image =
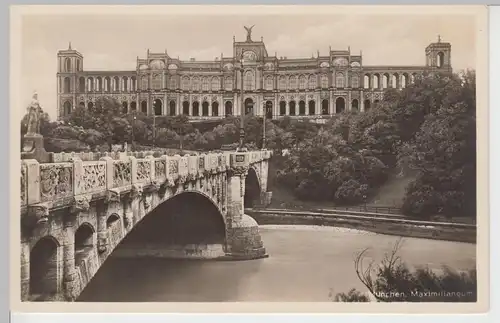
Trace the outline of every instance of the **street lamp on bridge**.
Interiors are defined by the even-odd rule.
[[[240,123],[239,144],[238,151],[247,151],[244,147],[244,140],[245,136],[244,121],[245,112],[244,101],[244,63],[243,52],[241,53],[240,62],[241,82],[240,105]]]

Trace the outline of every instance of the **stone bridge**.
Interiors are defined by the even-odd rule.
[[[21,295],[23,301],[49,300],[74,302],[114,249],[127,253],[138,245],[143,247],[142,251],[150,254],[164,251],[164,257],[193,256],[205,258],[244,259],[255,259],[267,256],[255,220],[244,214],[244,208],[253,202],[267,204],[271,198],[271,192],[267,192],[268,162],[271,156],[271,151],[259,151],[210,153],[198,155],[147,157],[125,156],[121,158],[102,157],[97,160],[85,160],[75,155],[65,162],[40,163],[34,159],[23,159],[21,166]]]

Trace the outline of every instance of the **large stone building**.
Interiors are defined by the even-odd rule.
[[[171,57],[166,53],[153,53],[148,50],[145,58],[137,58],[136,69],[127,71],[84,71],[84,56],[70,47],[58,52],[58,118],[67,115],[78,105],[92,107],[100,96],[112,96],[122,103],[125,112],[140,111],[149,115],[172,115],[185,114],[194,119],[222,118],[228,115],[240,115],[243,107],[246,113],[274,118],[287,115],[317,119],[350,110],[366,111],[381,99],[385,88],[404,88],[419,73],[426,71],[438,71],[451,72],[451,45],[439,39],[425,48],[426,66],[367,66],[362,63],[362,54],[354,54],[349,50],[330,50],[327,56],[316,55],[310,58],[290,59],[269,54],[263,41],[254,41],[251,37],[251,28],[245,27],[247,34],[246,41],[233,41],[233,55],[229,57],[220,56],[212,61],[198,61],[193,58],[186,61]]]

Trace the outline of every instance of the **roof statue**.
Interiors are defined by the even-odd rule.
[[[247,39],[245,39],[249,42],[251,42],[252,41],[251,36],[252,30],[255,25],[253,25],[249,27],[245,26],[244,27],[247,32]]]

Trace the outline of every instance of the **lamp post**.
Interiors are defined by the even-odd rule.
[[[135,126],[136,116],[134,111],[132,122],[132,134],[131,147],[133,151],[135,148],[135,143],[134,145],[135,139]]]
[[[262,149],[265,149],[266,133],[266,118],[267,110],[266,103],[263,103],[263,134]]]
[[[156,140],[156,115],[154,112],[153,117],[153,149],[154,149],[156,145],[155,146]]]
[[[239,145],[238,150],[241,151],[245,151],[244,144],[245,133],[244,126],[244,117],[245,113],[244,100],[244,84],[243,80],[244,76],[244,68],[243,64],[244,62],[243,55],[242,53],[240,60],[241,83],[240,104],[240,132]]]

